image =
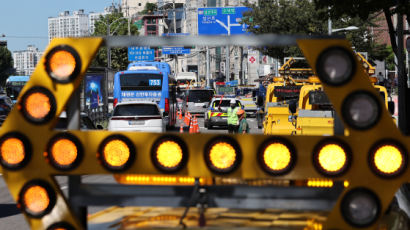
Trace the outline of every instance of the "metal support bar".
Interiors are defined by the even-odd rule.
[[[341,119],[335,111],[334,113],[334,135],[336,135],[343,136],[344,134],[344,124]]]
[[[206,196],[208,207],[220,207],[246,209],[257,209],[278,208],[292,210],[319,210],[330,211],[343,189],[342,183],[335,183],[335,187],[329,188],[289,187],[261,187],[239,186],[201,186],[206,192]],[[160,206],[181,207],[190,205],[190,199],[194,186],[137,186],[139,185],[128,186],[113,184],[82,184],[78,188],[77,194],[71,200],[73,205],[102,206],[114,205],[127,206]]]
[[[245,35],[219,36],[171,36],[163,37],[141,36],[108,36],[104,38],[105,45],[111,47],[145,46],[213,46],[211,47],[220,46],[234,45],[237,46],[283,46],[296,45],[297,39],[342,39],[345,37],[340,35],[324,36],[296,36],[288,35],[266,34],[261,35]]]
[[[210,72],[210,57],[209,48],[210,47],[206,46],[206,85],[207,87],[211,87],[210,84],[211,73]]]
[[[68,104],[66,109],[67,115],[68,124],[67,129],[70,130],[80,130],[80,104],[81,88],[79,88],[74,91]],[[81,176],[68,176],[68,191],[69,201],[72,202],[72,200],[77,194],[78,190],[78,186],[81,185]],[[72,209],[79,219],[86,229],[87,223],[87,207],[82,204],[73,204]]]

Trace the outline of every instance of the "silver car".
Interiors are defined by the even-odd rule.
[[[212,99],[214,95],[214,91],[213,90],[205,89],[190,89],[186,91],[184,100],[183,105],[183,111],[185,112],[189,112],[192,114],[196,114],[203,115],[207,110]]]

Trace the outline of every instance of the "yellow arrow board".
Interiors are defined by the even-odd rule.
[[[335,109],[349,130],[350,135],[337,137],[309,136],[227,135],[205,134],[168,134],[96,131],[78,131],[60,132],[52,130],[59,116],[64,109],[70,97],[79,85],[93,57],[102,43],[103,38],[53,39],[29,81],[22,91],[17,104],[12,110],[0,131],[0,160],[4,177],[12,195],[33,229],[82,228],[54,179],[53,175],[120,174],[170,174],[188,177],[232,177],[244,179],[255,179],[259,178],[302,180],[312,178],[323,178],[350,182],[337,202],[325,223],[325,229],[374,229],[401,184],[409,181],[410,173],[407,168],[407,151],[410,141],[399,132],[361,65],[355,57],[350,45],[346,40],[313,39],[299,40],[298,44],[304,53],[313,70],[321,80],[325,90]],[[358,211],[353,204],[363,201],[368,205],[361,210],[361,216],[353,215]]]

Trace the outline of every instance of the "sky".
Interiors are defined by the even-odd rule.
[[[0,40],[7,40],[9,51],[27,50],[27,45],[34,45],[42,51],[45,49],[48,43],[48,17],[57,17],[59,13],[68,10],[72,15],[72,11],[84,9],[85,13],[94,12],[102,12],[106,6],[110,6],[113,2],[118,4],[119,0],[0,0],[1,4],[0,11]],[[4,33],[5,37],[1,37]]]

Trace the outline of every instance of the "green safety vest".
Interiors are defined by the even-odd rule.
[[[238,107],[235,107],[233,110],[230,106],[227,111],[227,117],[228,115],[227,121],[228,125],[237,125],[239,124],[238,117],[237,113],[239,109]]]

